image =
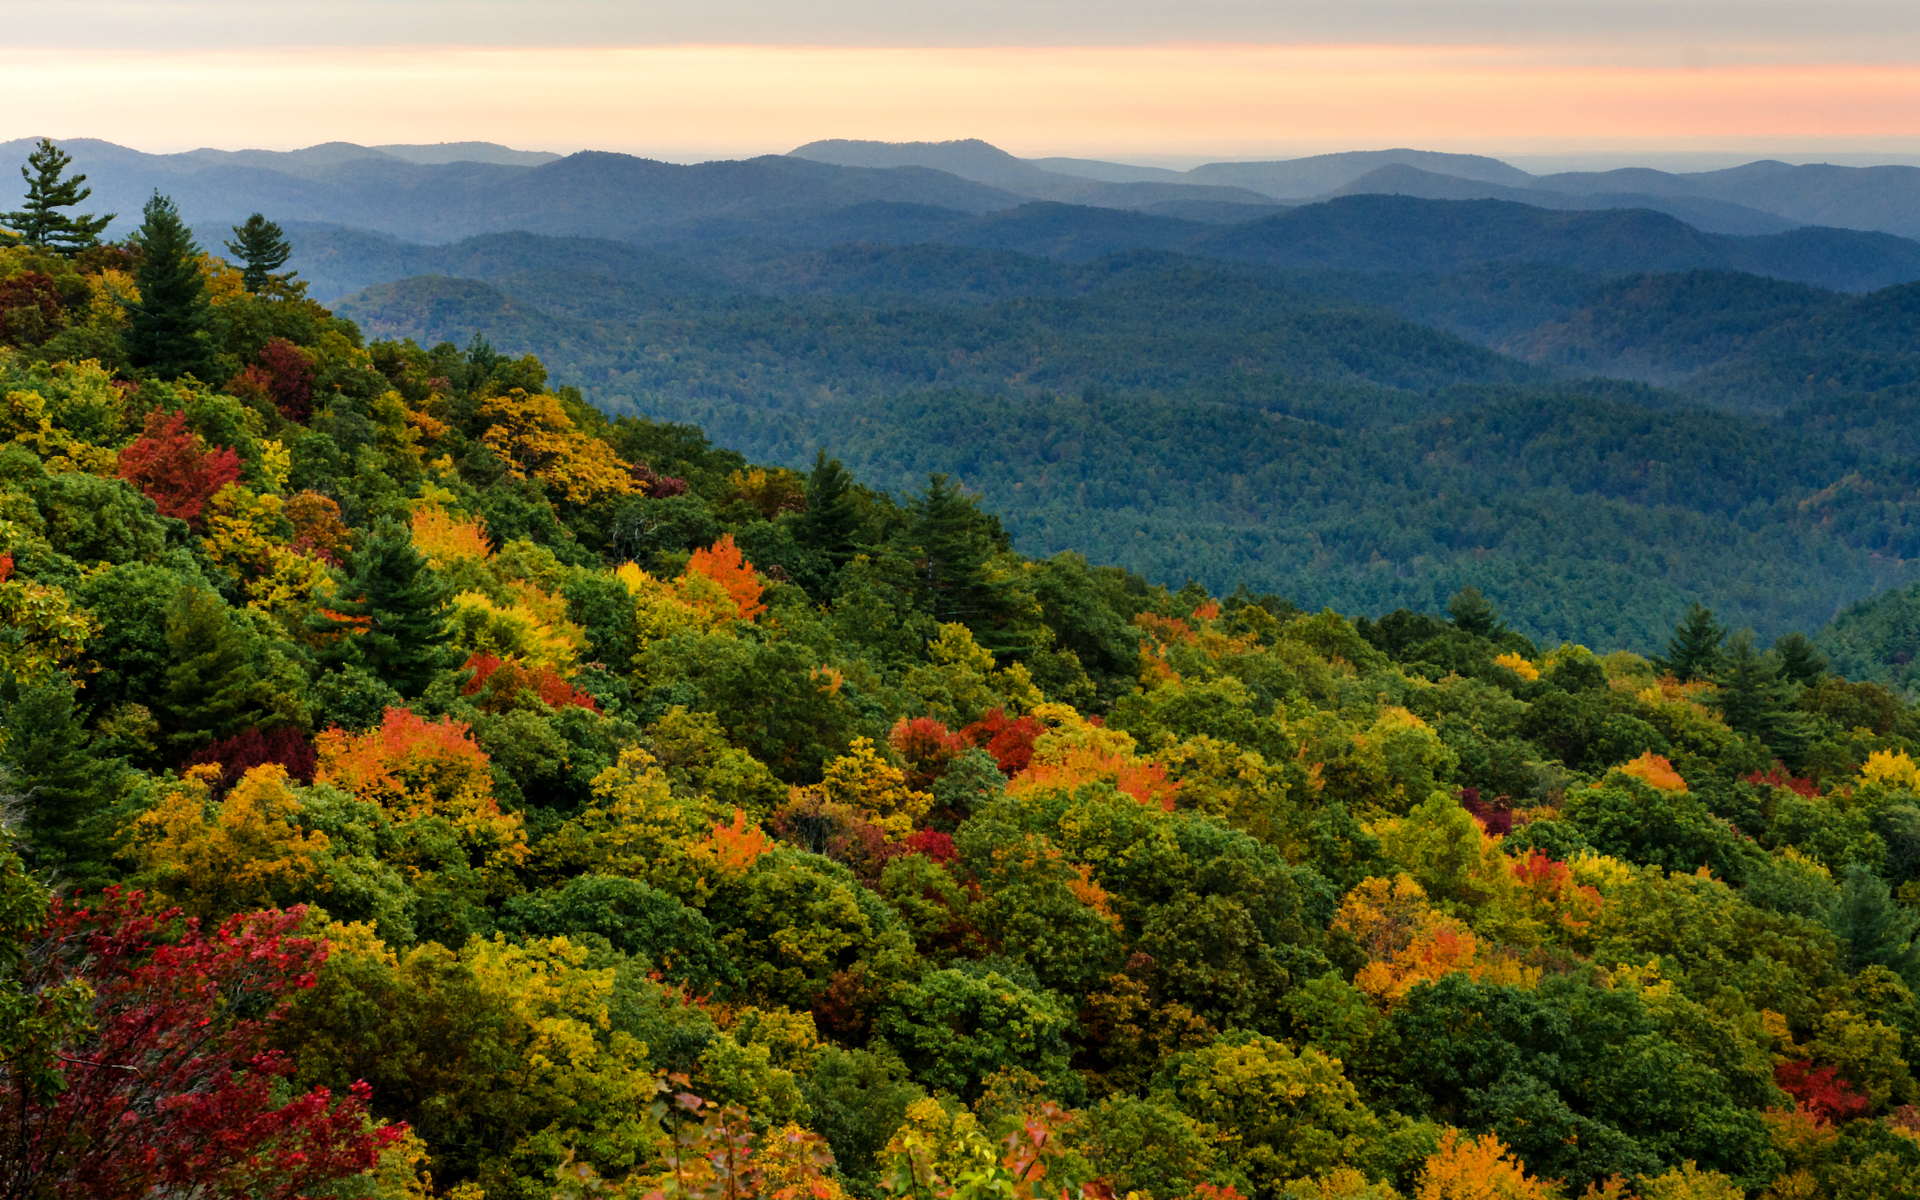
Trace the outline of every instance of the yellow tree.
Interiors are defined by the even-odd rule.
[[[536,477],[572,503],[590,503],[604,496],[632,494],[636,489],[631,473],[607,444],[578,430],[558,398],[546,393],[531,395],[517,387],[505,395],[486,400],[481,413],[490,424],[482,440],[500,458],[514,478]]]
[[[215,919],[239,911],[291,904],[323,877],[321,860],[331,847],[325,833],[303,831],[298,819],[303,806],[282,765],[270,762],[249,770],[222,801],[212,801],[204,776],[218,776],[219,765],[197,768],[165,793],[159,803],[138,817],[130,830],[133,847],[157,893],[196,916]]]

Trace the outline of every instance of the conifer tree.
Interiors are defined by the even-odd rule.
[[[226,248],[243,262],[243,282],[249,293],[260,294],[276,278],[284,282],[292,279],[298,272],[290,272],[280,276],[273,275],[290,259],[293,252],[280,227],[259,213],[253,213],[242,226],[232,227],[237,240],[225,242]]]
[[[62,179],[73,159],[43,137],[20,171],[28,187],[22,210],[0,214],[0,223],[17,231],[26,244],[71,255],[98,243],[98,235],[108,226],[116,214],[71,216],[58,210],[74,207],[91,195],[91,189],[81,186],[87,179],[85,173]]]
[[[1654,657],[1655,665],[1672,674],[1682,682],[1712,678],[1724,666],[1727,630],[1716,621],[1711,610],[1695,601],[1670,640],[1664,656]]]
[[[822,449],[808,477],[806,488],[807,506],[796,531],[802,544],[821,551],[836,571],[852,560],[857,548],[860,514],[853,490],[853,477],[838,459],[830,459]]]
[[[1920,946],[1915,940],[1920,934],[1920,918],[1894,901],[1889,886],[1867,865],[1855,863],[1844,871],[1841,892],[1826,920],[1830,929],[1847,947],[1849,968],[1856,971],[1871,965],[1884,966],[1903,976],[1912,985],[1920,982]]]
[[[1479,637],[1491,638],[1505,629],[1494,606],[1476,587],[1466,586],[1449,600],[1448,609],[1456,628]]]
[[[163,699],[170,748],[182,752],[234,734],[246,726],[255,708],[261,681],[251,662],[251,639],[232,619],[221,597],[203,587],[191,585],[181,588],[167,614],[166,639],[172,662],[167,671]]]
[[[382,520],[358,541],[349,563],[346,582],[332,608],[333,615],[318,615],[315,622],[317,630],[345,636],[351,657],[408,698],[421,694],[438,670],[451,665],[446,647],[449,636],[442,608],[443,587],[418,551],[406,526]]]
[[[1793,632],[1776,639],[1771,650],[1779,662],[1783,675],[1792,682],[1804,686],[1816,684],[1829,666],[1828,660],[1804,633]]]
[[[6,740],[0,752],[0,786],[17,796],[26,851],[37,871],[56,873],[62,885],[95,886],[105,882],[105,868],[111,854],[110,807],[120,764],[100,761],[91,751],[91,735],[84,729],[76,709],[74,689],[63,680],[24,684],[10,673],[0,680],[0,712],[5,714]]]
[[[1735,731],[1759,738],[1772,749],[1794,758],[1809,739],[1805,718],[1791,707],[1790,684],[1783,678],[1777,658],[1757,652],[1751,634],[1745,631],[1733,638],[1724,656],[1724,667],[1717,680],[1720,685],[1718,704],[1727,723]]]
[[[941,623],[964,623],[974,632],[978,644],[1000,656],[1017,650],[1025,642],[1007,630],[1012,615],[1008,584],[992,578],[989,565],[995,553],[1004,548],[1006,539],[996,519],[979,511],[976,502],[943,474],[931,473],[927,490],[910,504],[911,523],[903,533],[901,550],[913,561],[920,607]]]
[[[141,299],[131,306],[127,344],[134,364],[151,368],[165,378],[174,378],[203,367],[207,360],[206,324],[209,310],[200,268],[201,250],[171,199],[156,192],[143,209],[144,223],[131,239],[143,255],[135,280]]]

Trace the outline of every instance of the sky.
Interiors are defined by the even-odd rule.
[[[1836,158],[1920,156],[1920,3],[1915,0],[1070,0],[889,0],[703,0],[0,0],[0,136],[98,137],[158,153],[199,147],[289,149],[335,139],[370,144],[481,140],[562,152],[593,147],[684,160],[782,151],[822,137],[916,140],[980,137],[1021,155],[1101,157],[1172,164],[1405,145],[1516,156],[1641,156],[1690,152]]]

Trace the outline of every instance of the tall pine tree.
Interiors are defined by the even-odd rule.
[[[1669,641],[1665,655],[1653,658],[1656,666],[1672,674],[1682,682],[1713,678],[1724,665],[1727,630],[1717,622],[1711,610],[1695,601]]]
[[[997,519],[979,510],[976,502],[943,474],[933,473],[925,492],[911,501],[909,526],[899,535],[899,550],[913,562],[920,607],[942,623],[962,623],[974,633],[977,643],[998,655],[1014,653],[1028,646],[1029,639],[1012,628],[1015,617],[1012,588],[991,569],[993,557],[1006,548],[1008,540]]]
[[[15,230],[26,244],[71,255],[98,243],[98,236],[116,216],[69,215],[58,210],[74,207],[91,195],[91,189],[81,186],[88,177],[84,174],[62,178],[72,158],[46,139],[41,140],[20,171],[29,185],[22,210],[0,214],[0,224]]]
[[[292,256],[292,247],[277,224],[266,219],[263,214],[253,213],[242,226],[232,227],[237,240],[225,242],[226,248],[244,263],[242,274],[244,285],[250,293],[261,294],[275,278],[283,282],[290,281],[298,272],[274,275]]]
[[[806,488],[807,508],[797,523],[796,536],[802,544],[822,552],[836,572],[851,561],[857,550],[861,521],[859,504],[854,493],[853,477],[838,459],[830,459],[822,449],[808,477]]]
[[[135,279],[141,301],[129,305],[128,351],[135,365],[152,369],[164,378],[175,378],[206,367],[209,347],[205,330],[209,309],[200,263],[202,253],[171,199],[156,192],[143,209],[144,222],[132,239],[143,256]]]
[[[445,590],[415,547],[408,527],[391,520],[378,522],[357,544],[349,561],[346,581],[332,607],[335,616],[318,616],[314,623],[317,631],[342,636],[350,659],[371,671],[405,697],[416,697],[427,687],[436,672],[452,665],[447,647],[449,636],[442,607]]]
[[[217,594],[196,584],[180,588],[166,617],[166,641],[171,660],[166,672],[160,713],[168,747],[178,754],[238,733],[261,714],[261,678],[253,664],[253,640]]]
[[[5,713],[6,741],[0,751],[0,787],[14,794],[20,804],[24,849],[36,871],[54,873],[61,884],[91,889],[109,882],[113,832],[111,814],[121,764],[96,758],[76,710],[74,689],[63,680],[24,684],[10,673],[0,680],[0,713]]]

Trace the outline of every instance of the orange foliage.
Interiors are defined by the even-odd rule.
[[[295,536],[289,547],[298,553],[307,554],[338,566],[351,549],[351,531],[341,518],[341,510],[335,500],[314,491],[303,491],[288,499],[282,513],[294,528]]]
[[[1417,1200],[1553,1200],[1561,1194],[1554,1182],[1527,1176],[1524,1163],[1512,1156],[1507,1147],[1490,1133],[1475,1139],[1463,1137],[1457,1129],[1449,1128],[1442,1133],[1438,1148],[1425,1162],[1414,1195]]]
[[[1191,643],[1195,638],[1195,631],[1186,621],[1176,617],[1164,617],[1148,612],[1141,612],[1135,616],[1132,624],[1164,644],[1170,645]]]
[[[701,574],[719,584],[734,601],[741,619],[750,621],[767,610],[761,599],[765,589],[765,583],[742,554],[730,533],[724,535],[711,548],[694,551],[687,567],[688,572]]]
[[[1684,779],[1677,773],[1668,759],[1662,756],[1654,755],[1649,751],[1618,768],[1622,773],[1639,779],[1657,789],[1675,792],[1685,792],[1689,789]]]
[[[1415,986],[1457,973],[1492,983],[1532,986],[1540,973],[1508,956],[1485,953],[1476,936],[1457,920],[1433,909],[1420,885],[1404,873],[1393,880],[1371,877],[1352,889],[1343,900],[1330,928],[1351,935],[1366,951],[1370,960],[1355,976],[1355,986],[1385,1006],[1403,999]]]
[[[435,817],[445,819],[468,845],[479,852],[489,867],[503,868],[521,863],[527,854],[520,816],[501,812],[493,796],[489,759],[470,736],[466,724],[445,719],[430,723],[405,708],[388,708],[381,726],[359,736],[334,727],[316,737],[316,784],[331,784],[379,806],[402,825]]]
[[[473,678],[462,687],[462,694],[470,696],[485,691],[479,706],[487,712],[506,707],[520,692],[531,692],[550,707],[556,709],[573,706],[599,712],[593,696],[578,691],[551,667],[529,668],[510,659],[506,660],[476,652],[468,658],[461,669],[474,672]]]
[[[690,849],[693,857],[712,860],[723,872],[731,874],[745,873],[760,857],[773,850],[773,840],[757,825],[748,825],[744,811],[736,807],[732,823],[714,822],[710,836]]]
[[[1165,767],[1090,746],[1074,746],[1058,752],[1051,761],[1033,763],[1009,785],[1010,793],[1017,794],[1049,788],[1072,788],[1087,782],[1106,781],[1143,803],[1171,812],[1181,784],[1168,778]]]

